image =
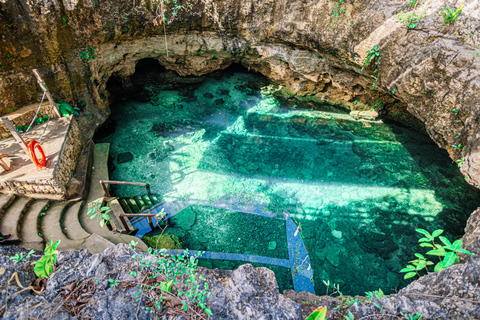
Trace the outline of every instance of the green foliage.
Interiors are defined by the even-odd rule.
[[[22,260],[28,260],[30,257],[35,251],[32,248],[32,251],[31,249],[25,258],[23,255],[23,253],[18,253],[10,257],[9,259],[14,261],[14,264],[16,264]]]
[[[457,262],[459,253],[473,254],[468,251],[461,248],[462,244],[462,240],[457,240],[452,243],[445,237],[440,235],[444,232],[440,229],[436,230],[431,234],[427,231],[423,229],[417,229],[415,230],[424,236],[418,240],[421,247],[426,247],[431,249],[425,254],[438,257],[439,261],[434,268],[434,272],[440,271],[445,269]],[[405,279],[411,278],[417,275],[420,276],[419,271],[424,270],[428,273],[429,272],[428,267],[435,264],[431,261],[427,260],[425,256],[419,253],[414,253],[416,259],[411,261],[407,266],[399,272],[405,272],[404,280]],[[443,245],[435,242],[435,238],[439,237],[439,238]]]
[[[325,320],[326,318],[327,311],[327,307],[322,307],[313,311],[313,313],[308,316],[305,320]]]
[[[23,125],[25,126],[15,126],[15,128],[19,133],[23,133],[28,129],[28,125]]]
[[[342,292],[339,289],[340,285],[338,284],[333,283],[335,282],[330,282],[330,280],[324,281],[326,280],[322,280],[322,281],[326,287],[326,295],[329,295],[328,293],[330,288],[332,289],[332,293],[330,295],[332,295],[337,293],[341,296],[343,296]]]
[[[374,295],[379,300],[384,297],[385,297],[385,295],[381,288],[380,288],[377,290],[369,292],[365,292],[366,297],[371,301]]]
[[[375,60],[376,58],[380,56],[379,50],[377,45],[375,45],[371,50],[367,51],[367,57],[364,63],[363,64],[362,70],[367,66],[371,64],[371,62]],[[378,64],[379,64],[378,60],[377,63]]]
[[[107,202],[107,206],[102,206],[103,199],[99,199],[91,202],[88,207],[87,215],[91,214],[90,218],[92,221],[95,217],[99,223],[101,227],[104,227],[110,219],[109,213],[111,212],[111,208],[109,207]]]
[[[118,286],[117,279],[108,279],[108,280],[110,287],[114,287]]]
[[[418,0],[408,0],[407,7],[410,9],[415,8],[418,3]]]
[[[56,255],[58,254],[58,250],[56,250],[60,242],[60,239],[53,243],[53,240],[49,240],[44,251],[44,255],[36,262],[32,263],[34,266],[34,271],[38,278],[48,277],[53,271],[53,267],[56,263]]]
[[[37,124],[41,124],[47,121],[49,117],[48,115],[44,115],[46,116],[41,116],[34,120],[36,121],[33,121]]]
[[[445,10],[448,12],[444,12],[442,8],[441,11],[441,13],[443,16],[445,20],[444,21],[444,25],[450,23],[450,24],[454,24],[458,18],[462,11],[465,5],[463,2],[462,2],[458,8],[453,11],[450,8],[446,7],[445,6]]]
[[[95,53],[95,49],[92,47],[90,46],[86,49],[88,50],[80,51],[79,57],[85,62],[87,62],[91,60],[96,58],[97,57]]]
[[[404,13],[399,13],[397,17],[398,21],[406,23],[409,29],[415,29],[418,22],[422,19],[426,17],[426,12],[424,12],[420,15],[419,15],[415,12],[402,12]]]
[[[158,248],[173,249],[183,249],[182,245],[177,235],[167,234],[169,233],[163,233],[165,234],[150,236],[152,237],[145,236],[141,239],[150,247],[156,249],[158,243]]]
[[[71,114],[78,115],[79,108],[70,106],[68,103],[64,102],[58,102],[57,105],[62,116],[68,118]]]
[[[150,247],[148,253],[156,255],[157,264],[152,264],[152,260],[143,259],[147,256],[143,255],[139,265],[143,271],[151,272],[151,279],[163,279],[163,281],[156,283],[154,287],[166,292],[172,292],[172,286],[181,281],[187,286],[187,291],[176,290],[179,297],[185,297],[182,301],[182,307],[184,311],[188,311],[188,305],[187,301],[198,306],[204,310],[208,316],[212,314],[211,310],[207,308],[206,301],[210,295],[208,284],[203,276],[196,273],[196,268],[198,263],[196,259],[200,253],[196,256],[189,256],[188,249],[186,249],[183,255],[171,256],[166,253],[166,249],[154,250]],[[152,300],[154,300],[154,296],[150,296],[149,290],[145,290],[144,294]],[[160,310],[161,306],[158,302],[153,304]],[[203,285],[198,284],[200,279],[203,283]],[[140,295],[143,291],[139,291],[136,295]],[[134,254],[133,259],[139,256]]]

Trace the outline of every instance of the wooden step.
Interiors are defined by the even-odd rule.
[[[135,196],[134,199],[140,211],[138,213],[144,212],[145,210],[149,209],[149,207],[143,200],[141,196]]]
[[[111,218],[110,223],[115,224],[116,228],[121,232],[125,232],[127,229],[131,231],[133,230],[133,227],[128,218],[129,217],[120,217],[120,215],[125,213],[122,207],[117,199],[114,200],[110,202],[110,207],[112,210],[110,216]],[[126,225],[123,224],[125,223]]]
[[[79,213],[84,203],[83,201],[79,201],[70,206],[65,212],[62,223],[63,230],[68,239],[77,240],[84,239],[90,236],[90,235],[82,226],[79,220]]]
[[[14,203],[9,207],[6,210],[1,222],[0,227],[0,232],[3,234],[12,234],[12,240],[21,240],[20,235],[20,224],[24,214],[33,200],[29,198],[19,197],[21,198],[16,199]]]
[[[141,212],[139,207],[136,202],[133,198],[126,198],[125,200],[133,212],[134,213],[139,213]]]
[[[150,198],[149,199],[148,195],[144,195],[146,196],[142,196],[142,198],[145,204],[147,205],[148,209],[152,208],[154,205]]]
[[[42,212],[44,208],[49,202],[48,200],[36,200],[30,207],[28,211],[24,214],[23,222],[21,228],[21,235],[22,241],[27,243],[31,242],[34,243],[39,242],[43,242],[43,238],[39,236],[38,224],[39,218],[40,213]]]

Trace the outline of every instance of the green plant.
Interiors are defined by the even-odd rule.
[[[402,12],[404,13],[399,13],[397,17],[398,21],[406,23],[409,29],[414,29],[416,28],[416,24],[422,19],[426,17],[426,12],[424,12],[420,15],[414,12]]]
[[[465,158],[464,157],[461,159],[455,161],[458,163],[458,167],[459,167],[465,163]]]
[[[50,116],[47,115],[39,117],[35,120],[36,125],[37,124],[41,124],[47,121],[49,117]]]
[[[34,271],[38,278],[48,277],[53,271],[54,266],[56,263],[56,255],[58,254],[58,250],[56,250],[60,242],[60,239],[53,243],[53,240],[49,240],[44,251],[44,255],[36,262],[32,263],[34,266]]]
[[[378,57],[380,56],[379,50],[377,45],[375,45],[371,50],[367,51],[367,55],[366,59],[363,64],[362,71],[366,66],[370,65],[370,63]],[[378,62],[377,63],[378,65]]]
[[[65,117],[68,118],[71,114],[78,115],[78,111],[80,111],[80,109],[79,108],[70,106],[68,103],[64,102],[60,102],[56,104],[59,108],[60,113]]]
[[[427,231],[423,229],[417,229],[415,230],[424,236],[418,240],[421,247],[432,248],[425,254],[439,257],[439,261],[434,268],[434,272],[440,271],[445,269],[452,265],[457,261],[458,263],[458,254],[460,253],[473,254],[468,251],[461,248],[462,244],[462,240],[457,240],[452,243],[445,237],[440,235],[444,232],[440,229],[436,230],[431,234]],[[410,261],[406,268],[403,268],[400,272],[406,272],[404,279],[412,278],[416,275],[420,276],[419,270],[420,271],[424,269],[429,274],[428,266],[435,264],[431,261],[427,260],[421,253],[414,253],[417,259]],[[437,236],[444,245],[434,242]]]
[[[337,293],[341,296],[343,296],[342,292],[339,289],[340,285],[332,282],[329,281],[331,280],[324,281],[326,280],[322,280],[322,281],[326,287],[326,295],[328,296],[329,289],[332,288],[332,292],[330,295]]]
[[[211,315],[212,311],[206,307],[206,300],[210,295],[208,284],[203,276],[198,274],[196,270],[197,264],[197,257],[203,253],[201,252],[196,256],[189,256],[188,249],[183,254],[175,255],[168,255],[166,249],[154,250],[149,247],[148,254],[155,254],[156,258],[157,264],[152,264],[152,259],[146,259],[144,254],[139,265],[143,271],[149,273],[150,284],[143,287],[136,295],[138,296],[145,294],[147,298],[155,308],[161,313],[162,292],[172,292],[172,286],[178,284],[181,280],[185,285],[188,290],[182,291],[177,288],[177,296],[182,297],[182,307],[184,311],[189,310],[188,302],[201,308],[206,314]],[[138,253],[131,258],[138,259]],[[203,281],[203,285],[199,285],[199,280]],[[155,312],[155,310],[150,311]]]
[[[322,308],[317,308],[317,309],[313,311],[313,313],[308,316],[305,320],[325,320],[326,318],[327,311],[327,307],[320,307]]]
[[[118,286],[117,279],[108,279],[108,280],[110,287],[114,287]]]
[[[379,300],[385,296],[384,292],[383,292],[380,287],[378,290],[373,291],[369,292],[365,292],[366,297],[371,301],[374,295]]]
[[[18,253],[10,257],[9,259],[14,261],[14,264],[16,264],[22,260],[28,260],[30,257],[35,251],[32,248],[32,251],[31,249],[25,258],[23,255],[23,253]]]
[[[408,0],[407,7],[411,9],[416,7],[416,6],[418,2],[418,0]]]
[[[18,132],[22,133],[26,131],[28,129],[28,125],[23,125],[25,126],[15,126],[15,128]]]
[[[444,12],[442,8],[441,11],[441,13],[443,16],[445,20],[444,21],[444,25],[450,23],[450,24],[454,24],[458,18],[462,11],[465,5],[463,2],[462,2],[458,8],[453,11],[450,8],[446,7],[445,6],[445,10],[448,12]]]
[[[92,47],[90,46],[86,49],[88,50],[80,51],[79,57],[85,62],[87,62],[91,60],[96,58],[97,57],[95,53],[95,49]]]
[[[411,315],[413,314],[411,313],[405,314],[401,312],[399,313],[407,320],[418,320],[422,318],[423,316],[420,314]]]
[[[91,219],[92,220],[96,217],[101,227],[104,227],[106,224],[110,219],[109,213],[111,212],[111,208],[109,207],[107,202],[107,206],[102,206],[103,199],[98,199],[98,200],[91,202],[88,207],[87,215],[91,214],[90,220]]]

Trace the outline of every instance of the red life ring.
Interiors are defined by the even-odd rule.
[[[43,168],[45,167],[47,163],[47,159],[49,160],[51,159],[46,158],[43,149],[37,140],[32,139],[27,143],[27,147],[29,151],[31,159],[38,169],[39,168]],[[40,159],[38,159],[36,154],[35,149],[40,153]]]

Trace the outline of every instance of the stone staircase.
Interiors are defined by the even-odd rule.
[[[144,251],[148,250],[147,246],[139,239],[133,236],[122,234],[115,234],[106,227],[101,227],[96,219],[90,219],[90,215],[87,215],[87,204],[92,201],[104,196],[103,190],[98,182],[100,180],[108,180],[108,173],[107,164],[109,148],[109,144],[96,144],[92,162],[85,161],[87,167],[92,167],[89,192],[86,200],[79,199],[61,202],[49,200],[40,200],[8,194],[0,194],[0,231],[4,234],[13,234],[12,243],[16,244],[21,247],[43,250],[49,240],[61,240],[58,249],[62,251],[86,249],[93,254],[102,252],[107,248],[119,243],[129,243],[132,239],[138,242],[137,248]],[[89,171],[84,168],[85,173]]]

